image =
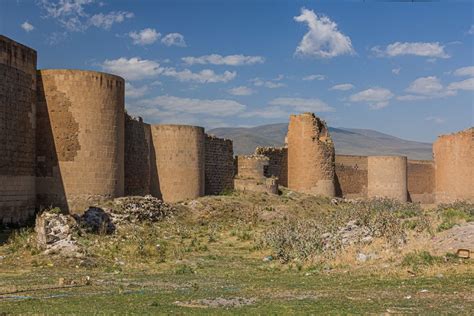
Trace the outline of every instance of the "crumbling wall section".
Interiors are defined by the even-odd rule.
[[[342,155],[335,155],[335,162],[336,184],[336,196],[352,199],[355,198],[363,198],[367,197],[368,173],[368,156]]]
[[[474,127],[453,134],[439,136],[433,147],[435,166],[435,181],[436,185],[435,194],[437,203],[448,203],[459,199],[474,202]]]
[[[407,160],[407,178],[408,200],[412,202],[419,202],[425,204],[430,204],[435,203],[434,191],[435,185],[435,176],[434,161],[428,160]]]
[[[35,206],[35,146],[36,124],[36,64],[37,58],[36,51],[18,43],[6,37],[0,35],[0,225],[21,224],[34,214]]]
[[[368,198],[377,197],[383,197],[396,199],[402,202],[407,202],[407,158],[404,156],[368,156]]]
[[[328,196],[335,196],[335,154],[334,145],[325,122],[317,117],[312,113],[305,113],[298,115],[291,115],[290,120],[287,138],[288,142],[288,187],[293,190],[310,194]]]
[[[236,190],[244,191],[263,192],[274,194],[278,194],[278,180],[273,177],[266,177],[270,159],[268,157],[261,155],[242,155],[236,157],[235,161],[236,167],[236,175],[234,181],[234,186]]]
[[[266,172],[265,177],[274,177],[278,178],[278,184],[283,186],[288,187],[288,149],[285,147],[257,147],[255,153],[257,155],[261,155],[265,156],[269,159],[269,163]]]
[[[87,207],[102,201],[124,195],[124,80],[117,76],[93,71],[67,70],[38,70],[38,91],[37,176],[38,200],[39,206],[59,206],[71,212],[83,212]]]
[[[223,139],[212,136],[206,134],[205,141],[205,195],[216,195],[228,190],[234,189],[234,168],[233,145],[232,141],[228,139]]]
[[[143,196],[151,193],[151,171],[150,167],[151,145],[151,132],[150,125],[143,122],[143,121],[140,117],[134,118],[127,114],[125,116],[125,146],[124,169],[125,183],[124,187],[125,195],[133,196],[134,195]]]

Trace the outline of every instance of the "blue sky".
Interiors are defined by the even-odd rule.
[[[97,70],[119,74],[127,80],[126,107],[131,114],[141,116],[149,123],[178,123],[200,125],[208,128],[226,126],[251,126],[288,121],[289,114],[310,111],[326,119],[330,126],[374,129],[407,139],[433,142],[437,135],[457,131],[474,125],[474,74],[473,43],[474,39],[473,2],[451,2],[447,1],[420,3],[340,1],[160,1],[65,0],[0,0],[0,33],[38,50],[38,68],[72,68]]]

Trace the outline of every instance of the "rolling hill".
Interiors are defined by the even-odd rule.
[[[334,141],[337,154],[370,155],[405,155],[411,159],[419,159],[432,160],[432,144],[401,139],[396,137],[373,130],[365,129],[343,128],[337,128],[329,127],[330,133]],[[288,123],[279,123],[259,126],[250,128],[218,128],[208,131],[208,133],[220,137],[232,139],[234,143],[234,154],[252,154],[257,146],[283,146],[288,127]]]

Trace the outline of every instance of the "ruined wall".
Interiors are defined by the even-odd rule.
[[[335,155],[335,162],[336,184],[336,195],[340,197],[349,198],[364,198],[367,196],[368,170],[368,156],[342,155]]]
[[[255,153],[257,155],[261,155],[266,156],[269,160],[269,164],[266,170],[265,177],[278,177],[278,184],[283,186],[288,187],[288,149],[284,147],[278,147],[280,148],[272,147],[257,147]]]
[[[408,201],[414,202],[418,202],[422,203],[427,204],[435,203],[434,193],[435,183],[434,162],[429,160],[407,160],[407,181],[408,197]]]
[[[36,62],[37,58],[36,51],[0,35],[0,224],[21,224],[34,214],[35,204],[35,145],[36,87]]]
[[[233,189],[234,185],[233,179],[234,175],[234,168],[233,145],[232,141],[227,139],[223,139],[212,136],[206,134],[205,141],[205,195],[214,195],[222,193],[226,190]]]
[[[278,179],[271,177],[267,177],[270,158],[262,155],[243,155],[241,156],[237,156],[235,160],[236,168],[236,175],[234,181],[234,186],[236,190],[244,191],[263,192],[274,194],[278,194]]]
[[[457,200],[463,200],[474,201],[474,127],[460,132],[448,135],[443,135],[438,138],[433,147],[435,166],[435,175],[436,183],[435,194],[437,203],[448,203]]]
[[[38,76],[37,180],[38,205],[43,206],[56,205],[67,209],[71,212],[82,212],[85,208],[102,200],[123,196],[124,192],[124,80],[118,76],[92,71],[70,70],[40,70]]]
[[[367,194],[369,198],[376,197],[384,197],[396,199],[402,202],[407,202],[407,158],[404,156],[368,156],[368,185]]]
[[[124,168],[125,183],[124,187],[125,195],[138,195],[143,196],[151,193],[150,184],[151,186],[151,164],[150,160],[151,150],[151,132],[150,125],[143,122],[141,118],[134,118],[126,114],[125,117],[125,145]]]
[[[291,115],[287,137],[288,141],[288,187],[293,190],[305,193],[327,196],[335,196],[335,167],[334,163],[335,157],[334,145],[325,122],[321,120],[311,113],[306,113],[299,115]]]
[[[152,185],[152,192],[167,202],[175,202],[198,197],[204,195],[205,183],[204,175],[205,161],[205,141],[204,130],[202,127],[182,125],[152,125],[151,130],[157,176],[155,180],[155,185]]]

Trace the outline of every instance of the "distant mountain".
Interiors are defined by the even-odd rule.
[[[393,136],[369,129],[339,128],[330,127],[329,130],[334,141],[337,154],[370,155],[405,155],[411,159],[417,159],[432,160],[432,144],[401,139]],[[288,124],[284,123],[265,125],[249,128],[218,128],[208,131],[208,133],[220,137],[232,139],[234,143],[234,154],[249,154],[254,152],[257,146],[282,146],[288,129]]]

